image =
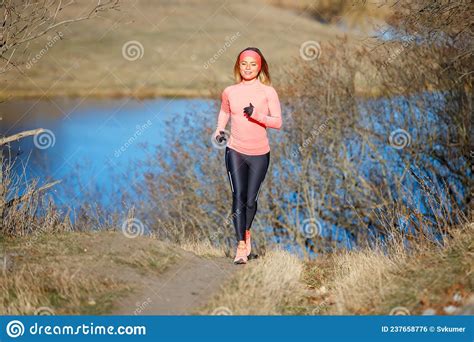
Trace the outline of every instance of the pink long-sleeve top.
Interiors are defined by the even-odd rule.
[[[220,111],[218,115],[217,126],[217,132],[224,130],[230,117],[231,125],[230,137],[227,143],[227,146],[241,153],[249,155],[259,155],[266,154],[270,149],[266,128],[280,129],[282,125],[281,108],[278,96],[274,88],[263,83],[257,78],[249,84],[242,82],[226,87],[222,93]],[[255,107],[251,116],[249,117],[243,112],[244,108],[251,104]]]

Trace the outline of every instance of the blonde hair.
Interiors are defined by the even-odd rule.
[[[265,84],[266,85],[271,85],[271,80],[268,68],[268,65],[263,55],[259,49],[254,47],[247,47],[247,48],[241,51],[237,56],[237,58],[234,67],[234,78],[236,83],[240,83],[242,81],[242,77],[240,73],[239,57],[241,53],[247,50],[252,50],[256,52],[260,55],[261,59],[261,68],[257,76],[261,83]]]

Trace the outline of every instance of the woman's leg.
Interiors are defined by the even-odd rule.
[[[249,168],[244,156],[235,150],[226,147],[225,161],[226,163],[227,174],[231,186],[233,202],[232,207],[232,211],[233,221],[236,233],[237,241],[245,240],[246,216],[247,189],[248,185],[247,181]]]
[[[248,179],[247,199],[246,214],[246,229],[250,230],[251,225],[255,216],[257,209],[257,202],[259,193],[260,193],[262,184],[267,172],[270,160],[270,153],[269,151],[266,155],[252,156],[247,156],[247,160],[249,164]]]

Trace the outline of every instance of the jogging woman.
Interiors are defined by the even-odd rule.
[[[219,142],[226,138],[224,131],[229,118],[231,119],[231,130],[225,151],[225,162],[233,199],[232,214],[237,240],[237,249],[234,261],[235,264],[244,264],[248,261],[251,251],[250,229],[257,210],[257,199],[270,162],[270,148],[266,128],[280,129],[282,125],[281,110],[279,99],[275,90],[272,86],[267,63],[264,57],[258,48],[248,47],[239,54],[234,66],[234,76],[236,83],[225,88],[222,93],[220,111],[218,115],[217,128],[213,137]]]

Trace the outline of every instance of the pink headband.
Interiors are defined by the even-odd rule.
[[[258,66],[258,71],[260,71],[261,67],[261,59],[260,55],[256,52],[252,50],[246,50],[242,52],[239,57],[239,62],[240,62],[246,57],[251,57],[255,58],[256,62]]]

